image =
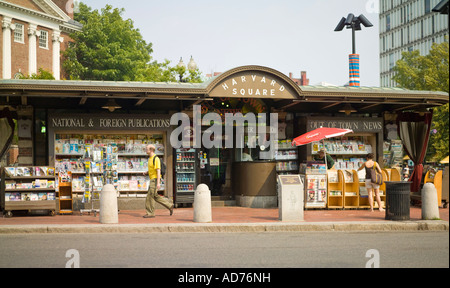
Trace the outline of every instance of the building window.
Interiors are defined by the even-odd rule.
[[[427,14],[431,12],[431,7],[430,0],[425,0],[425,13]]]
[[[390,55],[389,53],[389,68],[390,70],[395,66],[394,55],[392,52]]]
[[[421,28],[420,26],[421,32],[421,38],[424,38],[424,24],[422,19],[421,21]]]
[[[16,29],[15,27],[14,34],[14,42],[24,43],[24,26],[23,24],[15,23]]]
[[[434,34],[435,34],[435,18],[433,14],[432,19],[432,24],[431,22],[432,29],[431,33]]]
[[[401,41],[400,46],[403,46],[404,44],[404,40],[403,29],[401,29],[400,32],[401,32],[400,39]]]
[[[42,48],[48,49],[48,32],[44,30],[42,30],[40,31],[39,42],[39,47]]]
[[[390,16],[389,13],[386,17],[386,31],[390,31],[391,25],[390,20]]]

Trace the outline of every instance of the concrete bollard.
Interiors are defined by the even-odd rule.
[[[426,184],[425,183],[421,192],[422,206],[422,220],[428,220],[439,219],[439,211],[438,202],[437,191],[433,183],[427,183]]]
[[[111,183],[104,185],[100,195],[100,215],[99,217],[100,223],[107,224],[118,224],[118,211],[117,196],[115,188]]]
[[[194,211],[194,222],[198,222],[203,223],[212,222],[211,196],[211,192],[206,184],[198,185],[194,195],[194,201],[193,205]]]

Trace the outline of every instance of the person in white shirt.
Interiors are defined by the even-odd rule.
[[[253,161],[253,160],[250,154],[249,155],[249,151],[248,147],[245,147],[242,153],[241,160],[242,161],[244,162]]]

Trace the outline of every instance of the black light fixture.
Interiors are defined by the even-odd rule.
[[[339,112],[344,113],[347,115],[351,115],[349,114],[354,113],[358,111],[352,107],[350,103],[346,103],[339,111]]]
[[[434,12],[436,12],[442,14],[449,14],[449,0],[442,0],[431,10]]]
[[[362,14],[357,17],[353,16],[355,15],[351,13],[349,14],[348,14],[347,18],[343,17],[342,18],[340,22],[338,24],[334,31],[338,32],[343,30],[344,26],[348,29],[352,29],[352,53],[354,54],[356,53],[355,40],[355,31],[359,31],[363,29],[361,29],[361,24],[362,24],[366,27],[371,27],[374,25]]]
[[[103,109],[106,109],[110,111],[110,112],[114,112],[117,109],[123,108],[121,106],[116,103],[114,99],[110,98],[105,105],[102,106]]]
[[[362,14],[357,17],[353,16],[355,15],[351,13],[346,17],[348,18],[343,17],[338,24],[334,31],[342,31],[346,27],[348,29],[352,29],[352,54],[349,55],[349,86],[360,86],[359,60],[359,56],[356,52],[355,36],[355,32],[361,30],[361,24],[367,27],[371,27],[374,25]]]
[[[446,15],[448,16],[449,14],[449,0],[443,0],[439,2],[432,10],[434,12]],[[450,26],[450,18],[447,18],[448,26]]]

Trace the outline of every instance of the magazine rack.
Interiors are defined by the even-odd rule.
[[[343,184],[344,186],[343,174],[341,170],[329,170],[327,171],[328,177],[328,203],[327,201],[328,208],[341,209],[343,208]]]
[[[29,212],[33,210],[48,210],[51,216],[55,215],[56,206],[55,189],[55,175],[53,167],[40,166],[32,167],[6,167],[1,170],[1,186],[0,193],[2,208],[6,217],[12,217],[12,211],[24,210]]]
[[[59,214],[72,214],[73,212],[73,201],[72,188],[71,173],[70,171],[66,173],[59,173],[58,180],[59,202]]]
[[[85,191],[83,196],[83,200],[82,202],[86,204],[90,203],[92,208],[88,209],[80,209],[80,214],[82,217],[83,213],[89,213],[87,214],[93,213],[94,217],[96,217],[96,214],[100,212],[100,210],[94,208],[94,202],[100,200],[100,196],[99,198],[100,193],[98,185],[90,184],[91,173],[87,172],[85,180],[86,182]],[[93,176],[96,177],[98,176]]]
[[[343,191],[344,197],[344,208],[359,208],[359,182],[358,175],[356,171],[357,170],[343,170],[344,178],[344,187]]]

